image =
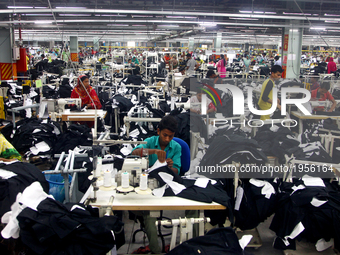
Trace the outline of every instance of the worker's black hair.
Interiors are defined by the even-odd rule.
[[[328,82],[323,82],[320,86],[320,88],[325,89],[328,91],[330,88],[330,83]]]
[[[189,53],[186,54],[187,57],[191,57],[192,55]]]
[[[282,73],[283,71],[282,67],[279,65],[275,65],[271,67],[271,73],[275,73],[278,72]]]
[[[178,124],[176,119],[171,115],[167,115],[162,118],[158,126],[159,130],[162,131],[163,129],[167,129],[171,131],[172,132],[176,132]]]
[[[180,72],[186,69],[184,68],[186,67],[180,67],[179,70]]]
[[[87,75],[83,75],[80,79],[82,82],[86,79],[90,79],[89,78]]]
[[[278,61],[280,57],[279,56],[275,56],[274,58],[277,62]]]
[[[214,70],[208,70],[207,75],[206,73],[206,78],[210,78],[213,74],[215,74]]]

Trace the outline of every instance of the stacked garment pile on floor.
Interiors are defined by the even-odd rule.
[[[0,234],[5,238],[19,238],[29,249],[28,254],[57,255],[61,254],[88,255],[103,255],[110,251],[116,243],[113,232],[120,232],[124,224],[114,216],[106,216],[99,218],[98,210],[88,206],[86,207],[82,204],[69,203],[65,205],[55,200],[45,193],[38,182],[34,182],[24,190],[22,194],[19,194],[10,211],[5,214],[2,218],[2,222],[7,224]]]
[[[24,153],[27,157],[39,155],[40,156],[48,156],[53,154],[53,150],[55,145],[61,134],[61,130],[58,123],[50,120],[46,120],[34,118],[26,118],[16,122],[16,126],[14,129],[12,123],[5,126],[2,130],[2,132],[5,137],[20,153]]]
[[[324,242],[320,239],[327,241],[334,237],[334,246],[338,251],[340,248],[340,190],[337,182],[330,183],[319,178],[305,176],[300,179],[294,179],[292,183],[283,182],[280,187],[281,192],[278,195],[277,208],[275,215],[269,228],[276,233],[277,237],[275,240],[274,247],[280,249],[295,249],[295,240],[300,240],[304,238],[311,242]]]

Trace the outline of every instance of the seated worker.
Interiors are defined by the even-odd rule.
[[[197,104],[202,102],[202,94],[204,93],[201,89],[197,89],[197,94],[189,99],[190,105],[190,112],[195,112],[193,113],[201,114],[201,104]],[[206,98],[207,100],[206,104],[207,108],[207,114],[212,113],[216,111],[216,108],[212,102],[209,98]]]
[[[133,57],[131,62],[135,64],[135,65],[139,65],[139,62],[137,58],[136,57],[135,55],[134,57]]]
[[[172,140],[174,136],[175,132],[177,128],[177,121],[172,115],[168,115],[163,117],[158,126],[157,131],[158,136],[153,136],[144,140],[148,143],[139,145],[132,151],[132,155],[142,155],[142,152],[146,150],[149,156],[149,165],[152,166],[158,159],[161,163],[166,161],[169,168],[173,170],[174,173],[179,174],[180,169],[181,165],[181,146],[176,142]]]
[[[9,162],[15,160],[20,160],[21,162],[22,158],[21,155],[19,153],[7,139],[0,133],[0,161],[7,162]]]
[[[147,150],[149,157],[149,166],[152,166],[158,159],[161,163],[166,162],[168,166],[174,173],[179,174],[181,166],[181,146],[177,142],[173,140],[174,135],[177,128],[177,122],[175,118],[171,115],[167,115],[161,119],[157,131],[158,136],[153,136],[144,140],[148,143],[139,145],[132,151],[132,155],[142,155],[143,151]],[[149,247],[152,253],[161,253],[161,249],[158,242],[158,238],[157,229],[155,224],[156,218],[150,216],[150,211],[134,211],[135,214],[143,217],[145,225],[145,231],[149,240]]]
[[[273,92],[273,88],[275,84],[275,81],[279,80],[281,77],[283,71],[282,67],[278,65],[274,65],[271,69],[271,73],[269,79],[265,80],[262,86],[261,94],[258,103],[260,110],[269,110],[272,106]],[[261,115],[261,120],[263,120],[270,119],[270,115]],[[278,98],[277,100],[277,107],[280,111],[281,109],[280,101]]]
[[[311,95],[311,100],[325,101],[328,100],[332,102],[332,105],[328,112],[332,112],[335,108],[337,104],[333,97],[330,93],[329,91],[330,87],[330,83],[326,82],[323,82],[318,89],[312,90]],[[325,111],[325,110],[324,106],[318,106],[313,109],[313,111]]]
[[[103,107],[102,106],[95,90],[90,86],[90,82],[88,77],[86,75],[82,75],[78,77],[78,79],[77,86],[74,88],[71,94],[71,98],[80,98],[82,102],[82,107],[87,106],[87,108],[92,109],[100,109]]]
[[[310,90],[311,91],[318,89],[320,85],[318,82],[318,78],[316,77],[311,77],[310,81],[311,85]]]
[[[213,87],[214,87],[215,84],[223,84],[223,80],[217,75],[216,74],[214,70],[208,70],[207,75],[206,73],[206,78],[203,83],[207,80],[208,81],[207,84]]]

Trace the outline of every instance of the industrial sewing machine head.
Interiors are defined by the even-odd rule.
[[[81,110],[81,99],[79,98],[59,98],[61,99],[57,99],[56,110],[59,114],[61,114],[65,112],[65,105],[76,105],[77,109]]]
[[[140,177],[143,171],[144,170],[148,169],[148,157],[144,157],[134,156],[131,155],[126,158],[125,159],[120,173],[125,172],[129,173],[130,181],[130,186],[137,186],[139,185]],[[121,174],[117,175],[120,176],[120,175]],[[119,180],[116,181],[119,182]]]

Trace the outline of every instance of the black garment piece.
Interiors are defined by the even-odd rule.
[[[123,225],[115,216],[105,216],[98,219],[98,212],[90,207],[86,207],[81,204],[69,204],[65,205],[55,200],[47,198],[39,204],[36,211],[26,207],[17,217],[20,228],[20,235],[22,242],[32,250],[38,254],[49,255],[60,255],[64,254],[73,255],[103,255],[107,252],[112,249],[115,243],[111,230],[116,232],[120,231]],[[75,205],[79,206],[84,209],[78,209],[70,210]]]
[[[265,102],[267,102],[269,98],[269,96],[268,98],[270,92],[273,88],[274,84],[272,80],[269,80],[264,91],[262,95],[262,100]]]
[[[265,180],[275,189],[275,194],[271,194],[270,198],[266,198],[261,192],[263,187],[258,187],[250,183],[248,179],[242,179],[242,185],[238,187],[244,189],[244,191],[239,210],[234,210],[235,222],[235,226],[239,227],[242,230],[248,230],[257,227],[260,223],[264,221],[274,213],[276,209],[277,203],[277,194],[279,184],[269,180]]]
[[[0,179],[0,217],[2,217],[4,213],[11,210],[10,208],[12,204],[16,201],[16,197],[19,192],[23,192],[24,189],[36,181],[40,182],[41,185],[46,193],[49,193],[49,185],[45,178],[44,174],[42,174],[40,170],[33,165],[28,163],[20,162],[16,162],[8,165],[4,164],[0,164],[0,168],[17,174],[18,175],[8,179]]]
[[[205,236],[196,237],[184,242],[166,254],[173,255],[193,254],[198,255],[209,255],[207,254],[216,255],[249,255],[251,254],[243,250],[240,246],[237,236],[232,228],[219,228],[210,230]]]
[[[166,101],[160,101],[159,104],[160,109],[164,112],[166,112],[166,113],[171,111],[171,109],[169,105],[168,105]]]
[[[268,160],[266,156],[256,141],[256,140],[244,138],[244,137],[236,135],[231,135],[227,136],[217,136],[212,140],[206,153],[200,162],[200,166],[213,166],[218,165],[231,164],[232,161],[239,162],[242,164],[251,163],[264,163]],[[233,173],[230,172],[226,173],[225,172],[226,178],[229,173],[231,175],[227,177],[233,178]]]
[[[85,146],[91,146],[92,144],[92,136],[90,133],[90,129],[89,127],[85,125],[75,124],[71,124],[66,132],[61,135],[58,140],[55,144],[54,147],[54,151],[55,153],[68,152],[68,150],[73,150],[75,147],[80,145]]]
[[[195,180],[186,179],[182,179],[179,175],[174,174],[172,170],[166,166],[156,169],[149,173],[150,178],[156,178],[159,183],[160,187],[164,186],[166,184],[163,180],[159,175],[160,172],[164,172],[169,174],[173,176],[173,181],[183,185],[187,188],[176,195],[180,197],[197,201],[209,203],[214,202],[218,203],[227,207],[229,219],[233,222],[233,217],[232,213],[231,200],[227,193],[223,188],[223,186],[219,180],[214,186],[209,182],[207,186],[203,188],[193,185],[195,184]],[[165,189],[164,196],[176,196],[172,189],[169,187]],[[220,223],[221,219],[215,219],[215,224]],[[225,218],[222,220],[224,224]]]
[[[308,241],[315,242],[323,237],[327,242],[333,237],[336,250],[340,248],[340,232],[339,228],[340,224],[340,196],[339,187],[333,185],[334,184],[324,180],[325,187],[315,186],[317,187],[308,186],[304,189],[298,190],[294,192],[292,188],[303,184],[304,183],[300,180],[293,179],[293,183],[283,183],[280,188],[281,192],[278,197],[278,206],[274,217],[270,227],[271,230],[275,231],[278,237],[275,243],[275,248],[287,249],[288,247],[283,244],[282,239],[284,236],[288,236],[300,221],[306,229],[296,237],[296,241],[302,238],[306,238]],[[327,202],[318,207],[313,206],[311,202],[313,198]],[[295,240],[287,240],[294,248]]]
[[[121,112],[127,112],[133,107],[133,103],[128,99],[121,95],[115,95],[113,98],[115,101],[119,103],[118,106],[119,107]]]
[[[70,83],[66,83],[59,86],[58,94],[59,92],[59,97],[62,98],[70,98],[71,96],[71,95],[73,88],[68,84]]]
[[[146,84],[146,81],[145,83],[140,75],[129,75],[125,81],[124,80],[124,84],[132,84],[137,85]]]
[[[46,122],[41,119],[33,118],[26,118],[17,122],[15,130],[13,130],[13,124],[11,123],[5,126],[2,130],[3,134],[6,138],[19,152],[24,153],[29,152],[31,147],[40,142],[44,141],[50,146],[50,150],[46,152],[39,152],[38,156],[39,155],[49,155],[53,153],[53,149],[54,145],[58,139],[59,135],[61,131],[59,124],[56,122],[49,120]]]

